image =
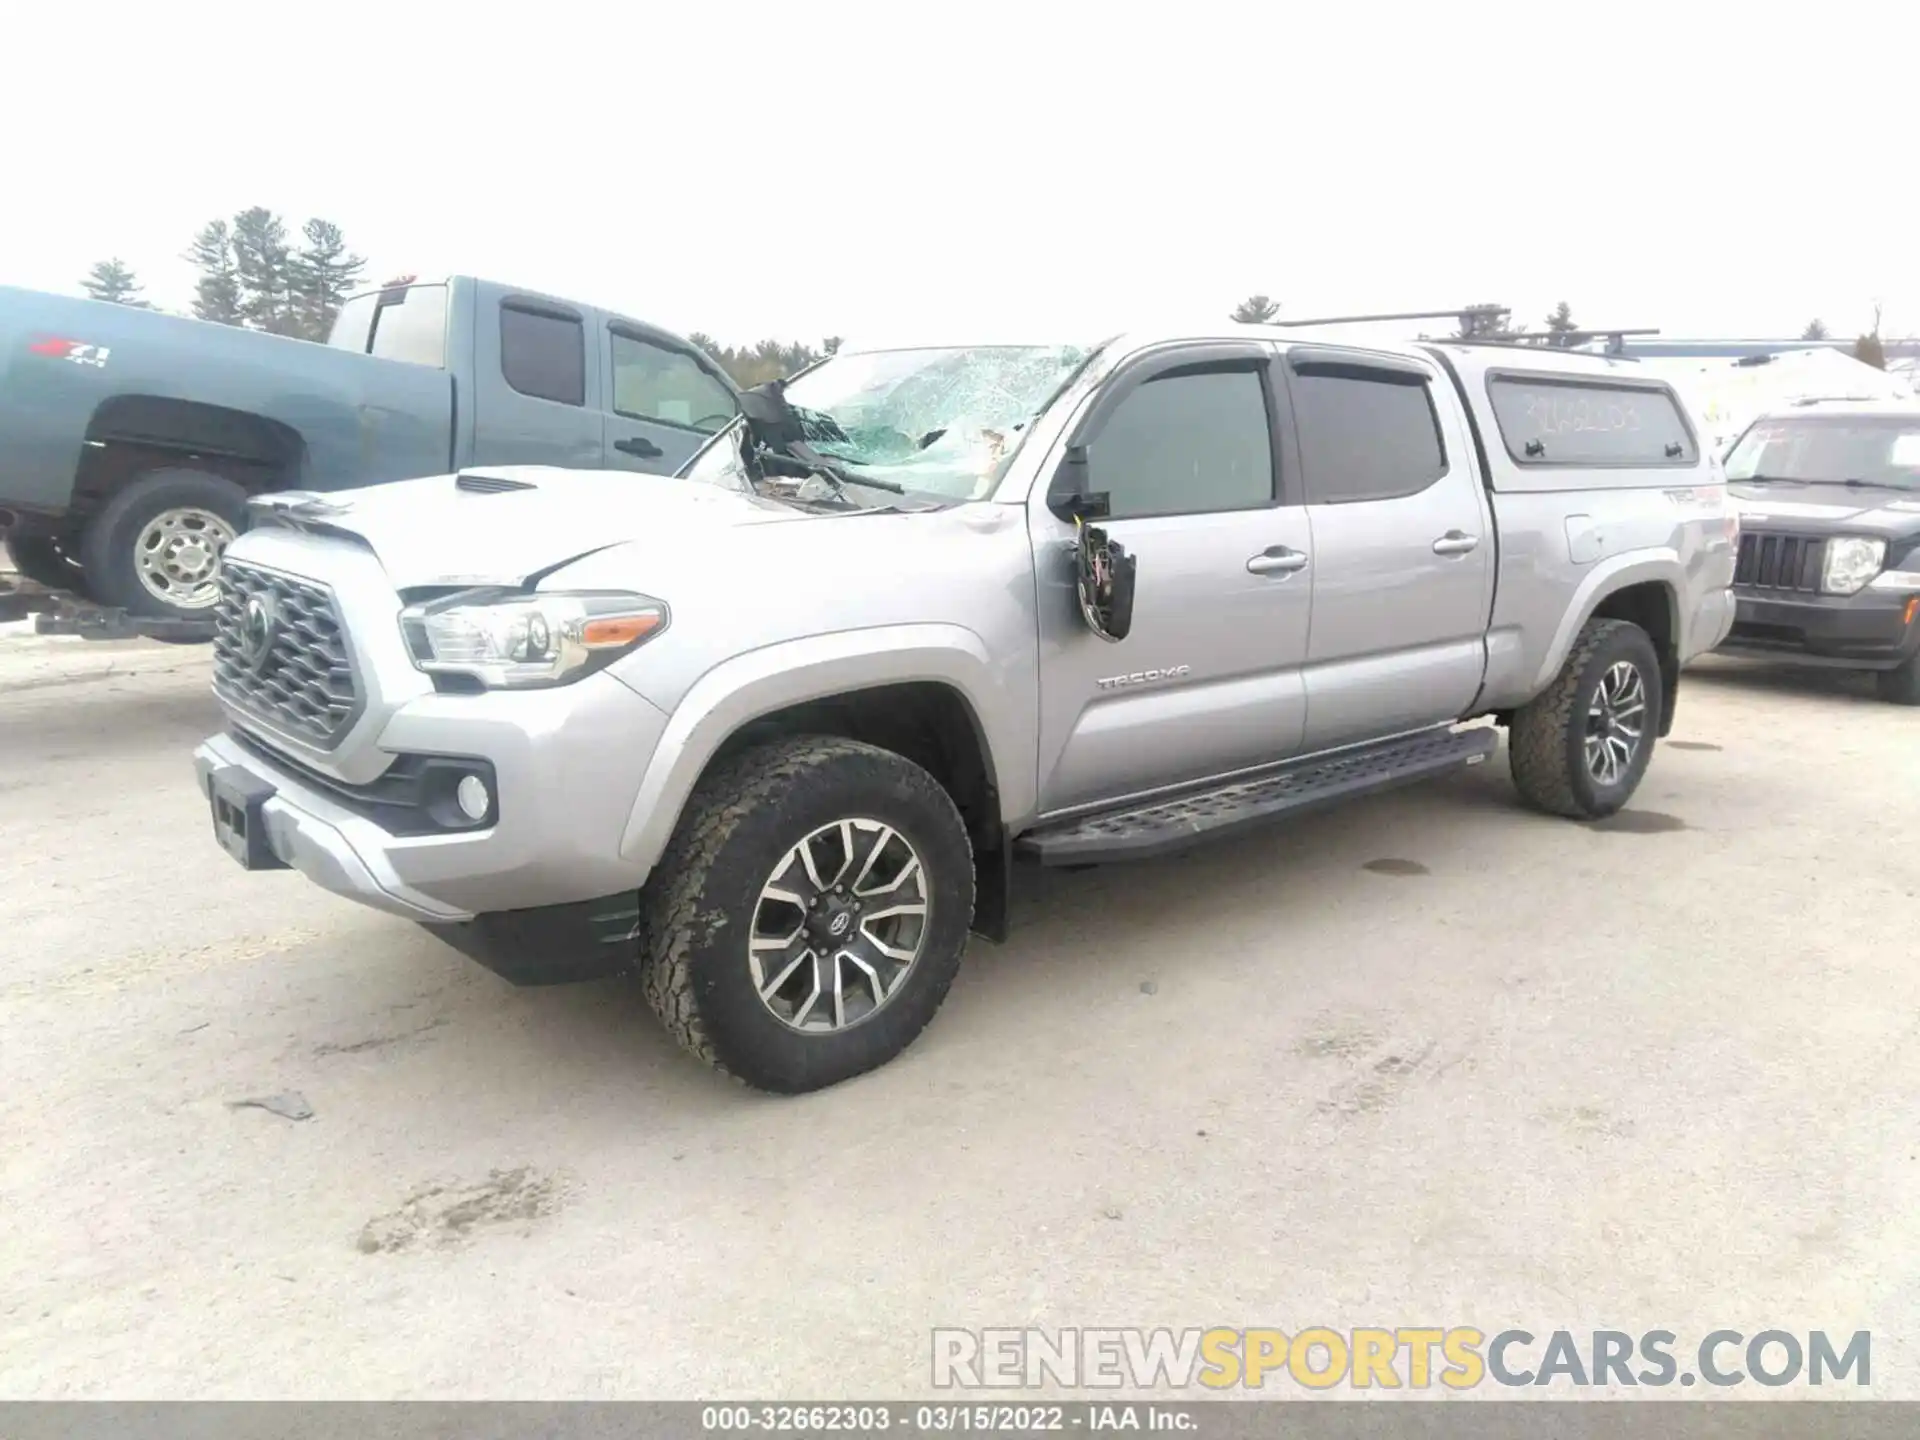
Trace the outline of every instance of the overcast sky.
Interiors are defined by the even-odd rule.
[[[1415,4],[1238,3],[761,3],[232,4],[13,6],[0,55],[6,124],[0,282],[70,292],[93,260],[120,256],[169,309],[187,304],[193,275],[179,255],[200,224],[253,204],[339,223],[377,281],[399,271],[476,273],[731,340],[1011,329],[1078,337],[1145,314],[1217,314],[1251,291],[1273,294],[1291,315],[1505,302],[1531,325],[1562,297],[1587,324],[1657,325],[1670,335],[1788,335],[1820,315],[1838,333],[1863,329],[1880,299],[1889,337],[1920,334],[1920,107],[1912,90],[1920,5],[1662,3]]]

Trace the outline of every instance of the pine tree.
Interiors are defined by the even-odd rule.
[[[1871,330],[1857,338],[1853,351],[1853,358],[1863,363],[1885,371],[1887,359],[1881,335],[1882,311],[1880,305],[1875,305],[1873,324]]]
[[[1563,300],[1546,319],[1545,325],[1550,337],[1547,344],[1559,348],[1569,348],[1580,343],[1584,338],[1575,325],[1569,303]]]
[[[843,337],[837,336],[825,337],[822,343],[822,353],[827,356],[836,355],[844,342]]]
[[[1462,338],[1495,338],[1513,333],[1509,320],[1511,312],[1505,307],[1493,304],[1479,304],[1470,307],[1459,315],[1458,336]]]
[[[298,334],[291,285],[291,256],[282,218],[265,208],[255,206],[236,214],[232,224],[232,246],[240,295],[239,308],[242,319],[251,328],[279,334]]]
[[[1238,304],[1230,314],[1230,319],[1238,323],[1259,324],[1271,321],[1280,311],[1281,305],[1264,294],[1255,293]]]
[[[185,256],[200,272],[192,308],[194,316],[203,320],[234,326],[242,324],[241,293],[234,258],[231,232],[226,221],[217,219],[210,222],[196,235]]]
[[[303,227],[304,246],[287,261],[289,311],[292,323],[287,333],[322,342],[327,339],[342,303],[353,291],[366,263],[363,257],[349,253],[340,227],[318,218],[307,220]]]
[[[1816,318],[1807,325],[1800,338],[1806,341],[1824,341],[1830,339],[1830,332],[1821,319]]]
[[[144,309],[154,308],[141,295],[141,287],[133,271],[117,257],[95,263],[81,283],[88,298]]]

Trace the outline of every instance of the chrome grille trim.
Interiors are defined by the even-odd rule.
[[[326,752],[337,746],[363,711],[366,699],[354,670],[334,596],[325,586],[247,562],[222,558],[219,595],[214,611],[213,687],[218,697],[281,738]],[[248,614],[257,601],[272,618],[264,652],[255,650],[259,633],[249,637]]]

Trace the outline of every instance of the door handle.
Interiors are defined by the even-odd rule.
[[[1468,554],[1478,546],[1478,537],[1466,534],[1458,530],[1451,530],[1434,541],[1431,548],[1435,554],[1445,556],[1456,556]]]
[[[1274,574],[1291,574],[1307,567],[1309,558],[1306,554],[1276,544],[1245,562],[1247,571],[1257,575]]]
[[[614,448],[624,453],[645,458],[657,458],[664,454],[662,448],[642,437],[629,437],[615,442]]]

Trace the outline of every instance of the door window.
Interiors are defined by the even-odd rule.
[[[1417,376],[1360,367],[1314,365],[1295,372],[1291,385],[1308,504],[1335,504],[1403,498],[1424,491],[1448,471],[1436,410],[1426,382]]]
[[[503,377],[517,393],[574,406],[585,405],[585,362],[584,329],[581,319],[510,305],[501,306],[501,358]]]
[[[733,418],[738,408],[732,392],[685,351],[667,348],[615,330],[612,335],[613,410],[622,416],[713,433]]]
[[[1242,510],[1272,505],[1275,495],[1271,426],[1261,374],[1254,368],[1178,370],[1146,381],[1122,400],[1087,448],[1091,488],[1108,494],[1111,520]]]

